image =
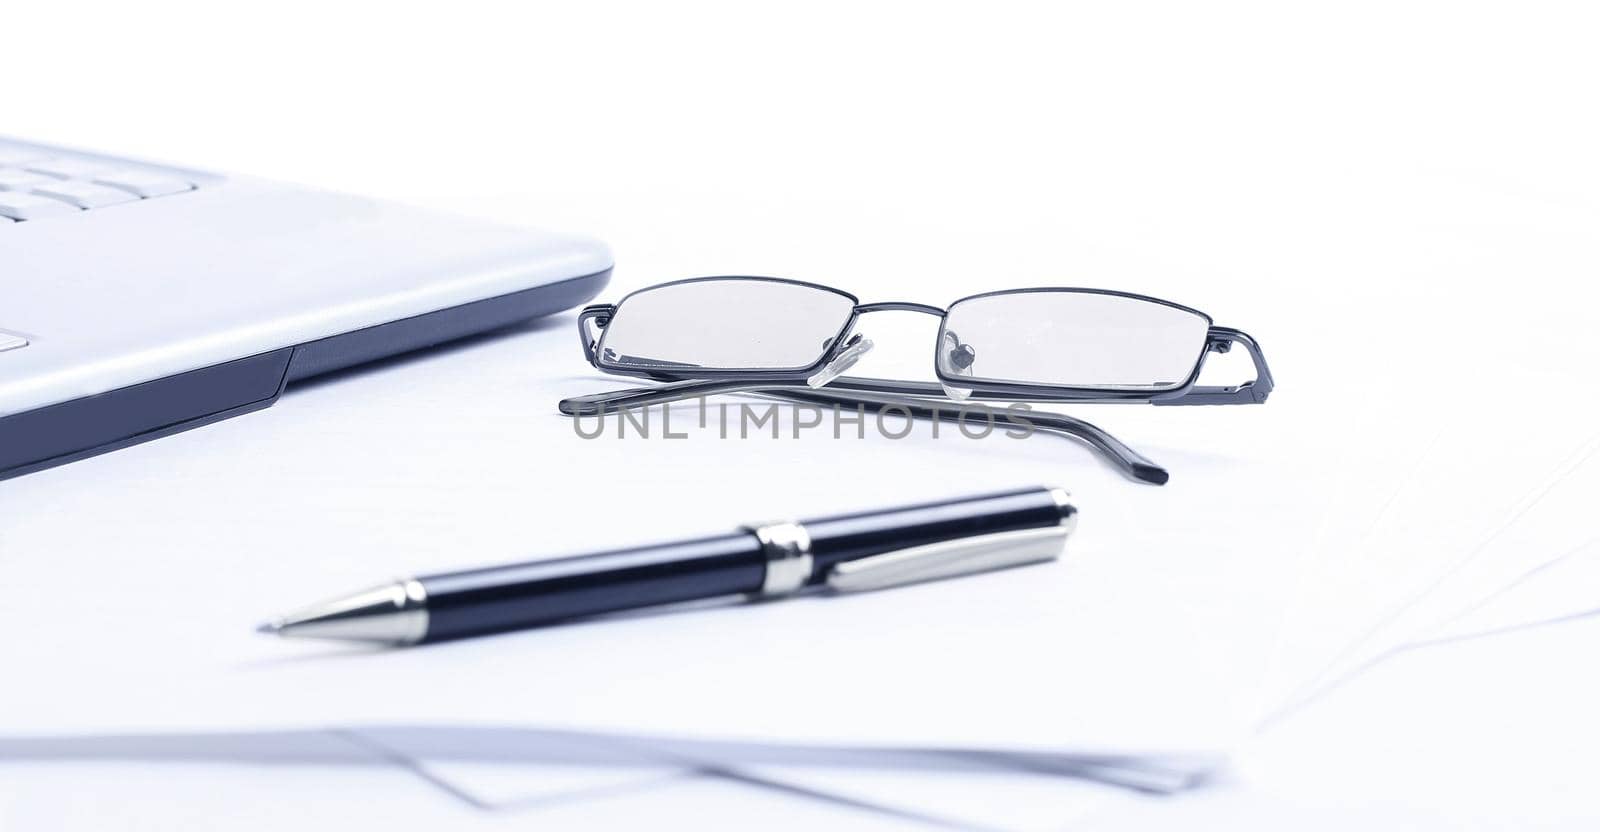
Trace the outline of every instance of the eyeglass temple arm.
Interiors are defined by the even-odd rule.
[[[851,392],[812,388],[802,380],[780,381],[720,380],[689,380],[563,399],[558,406],[563,414],[574,416],[597,415],[629,407],[642,407],[717,394],[750,393],[811,404],[844,405],[879,412],[896,407],[917,418],[955,422],[979,418],[960,406],[940,407],[938,402],[916,398],[914,390],[930,396],[943,393],[937,384],[840,378],[832,386],[850,385]],[[1162,485],[1170,478],[1167,471],[1095,425],[1067,415],[1042,411],[987,408],[986,413],[999,425],[1028,429],[1043,428],[1077,438],[1101,453],[1132,479]],[[860,389],[870,382],[895,389],[888,394]]]
[[[911,397],[860,392],[854,393],[835,392],[828,389],[800,389],[771,395],[804,402],[861,406],[873,412],[896,408],[909,412],[913,417],[955,423],[970,420],[986,421],[990,417],[998,425],[1028,429],[1048,429],[1076,438],[1095,449],[1133,479],[1157,485],[1165,484],[1170,477],[1167,471],[1094,424],[1063,414],[1044,411],[987,408],[983,419],[959,408],[939,407],[940,403]]]
[[[1233,328],[1214,326],[1208,330],[1206,351],[1202,356],[1202,363],[1211,352],[1227,353],[1235,343],[1244,346],[1254,365],[1256,376],[1252,381],[1230,386],[1198,385],[1191,387],[1180,395],[1168,399],[1153,398],[1151,404],[1164,406],[1185,405],[1250,404],[1263,403],[1274,388],[1273,379],[1259,344],[1250,335]]]

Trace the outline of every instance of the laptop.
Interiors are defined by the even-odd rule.
[[[587,237],[504,226],[432,210],[268,181],[0,138],[0,479],[17,476],[271,406],[289,383],[563,310],[592,299],[608,281],[613,260],[605,245]]]

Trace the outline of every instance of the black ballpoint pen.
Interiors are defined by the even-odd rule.
[[[314,606],[262,625],[260,631],[279,635],[410,645],[527,628],[630,609],[731,595],[777,598],[818,586],[841,592],[876,589],[1055,559],[1076,522],[1077,510],[1061,488],[1034,488],[812,520],[762,524],[695,540],[406,579]]]

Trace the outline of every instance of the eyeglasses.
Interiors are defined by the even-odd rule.
[[[1243,331],[1213,325],[1211,318],[1195,309],[1151,297],[1107,290],[1076,288],[1017,289],[979,294],[959,300],[946,309],[908,301],[862,304],[849,293],[816,284],[768,277],[703,277],[670,282],[632,292],[617,303],[586,306],[577,323],[587,361],[604,372],[655,379],[665,384],[568,399],[559,404],[563,414],[588,415],[721,393],[747,392],[813,404],[843,405],[879,411],[894,407],[921,418],[957,421],[971,417],[962,410],[938,407],[939,401],[1000,400],[1094,403],[1143,402],[1157,405],[1256,404],[1264,402],[1274,385],[1258,343]],[[926,313],[942,319],[934,347],[935,383],[842,376],[873,344],[853,330],[861,314],[888,310]],[[1161,485],[1169,474],[1096,426],[1066,415],[1028,411],[1025,426],[1054,430],[1087,442],[1136,479]],[[1208,354],[1228,352],[1235,343],[1245,348],[1254,364],[1256,378],[1236,385],[1203,386],[1196,383]],[[987,416],[1004,425],[1018,422],[1010,410],[993,410]]]

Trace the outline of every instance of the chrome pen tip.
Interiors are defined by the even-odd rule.
[[[425,589],[419,581],[408,579],[321,603],[271,619],[257,627],[258,632],[290,639],[305,638],[372,642],[394,645],[407,645],[422,641],[427,634],[428,620]]]

